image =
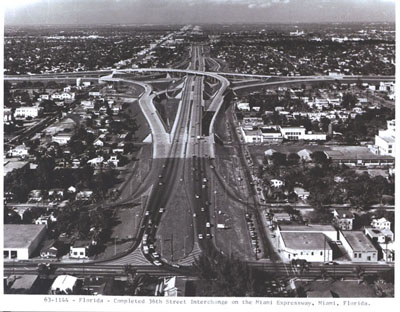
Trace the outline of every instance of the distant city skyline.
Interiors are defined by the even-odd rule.
[[[4,19],[5,25],[31,25],[54,24],[68,25],[75,24],[176,24],[199,23],[292,23],[351,22],[395,22],[395,0],[6,0],[4,5],[5,15]]]

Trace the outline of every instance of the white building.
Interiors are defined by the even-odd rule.
[[[71,140],[72,134],[73,133],[59,133],[57,134],[52,136],[52,142],[55,142],[59,144],[60,145],[65,145]]]
[[[379,130],[379,134],[375,136],[375,146],[373,147],[375,152],[380,155],[384,155],[395,156],[395,120],[391,120],[387,121],[387,130]]]
[[[15,109],[14,116],[16,118],[27,118],[29,117],[34,118],[38,117],[41,113],[42,109],[42,107],[34,106],[23,106]]]
[[[57,276],[52,285],[50,289],[49,293],[55,295],[68,295],[73,293],[73,290],[78,280],[78,278],[74,276],[68,275],[59,275],[61,276]]]
[[[327,238],[324,234],[320,233],[296,232],[281,232],[278,238],[278,247],[282,256],[286,260],[290,261],[294,259],[303,259],[310,262],[320,262],[331,261],[333,258],[333,252],[328,243]]]
[[[70,251],[69,256],[70,258],[79,259],[87,259],[88,257],[88,251],[90,243],[89,241],[82,241],[78,240],[77,242],[76,240],[72,246],[70,246]]]
[[[275,188],[278,188],[284,186],[284,181],[277,179],[271,179],[270,182],[271,186]]]
[[[344,231],[340,233],[340,240],[342,243],[344,248],[347,252],[352,262],[374,262],[378,261],[378,252],[370,240],[366,237],[362,231]]]
[[[4,224],[4,244],[3,253],[5,261],[10,260],[28,260],[35,251],[41,242],[44,238],[46,231],[46,225],[26,224]]]
[[[54,93],[49,97],[53,100],[74,100],[75,98],[75,93],[73,92],[60,92],[62,93],[55,92],[57,93]]]
[[[29,154],[29,148],[24,145],[19,145],[13,148],[14,149],[9,150],[7,154],[12,157],[27,157]]]
[[[383,217],[379,219],[373,219],[371,223],[371,226],[376,229],[380,229],[381,230],[386,229],[390,230],[391,224],[392,223],[385,218]]]
[[[371,228],[365,228],[365,235],[371,238],[371,240],[375,241],[380,244],[383,243],[385,243],[387,241],[394,241],[394,233],[389,229],[383,229],[383,230]]]
[[[325,141],[326,139],[326,134],[320,133],[313,133],[310,131],[306,133],[306,129],[303,127],[280,127],[280,130],[282,135],[284,139],[291,140],[297,140],[318,141]]]
[[[237,109],[243,111],[250,111],[250,108],[249,103],[237,103]]]

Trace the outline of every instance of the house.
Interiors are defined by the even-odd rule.
[[[88,164],[94,167],[99,167],[103,164],[104,160],[104,157],[102,156],[98,156],[100,157],[97,157],[87,161]]]
[[[307,149],[303,149],[299,151],[298,150],[297,154],[300,158],[302,160],[306,162],[311,162],[312,160],[311,156],[312,152],[309,150]]]
[[[77,187],[72,186],[68,187],[67,192],[70,193],[76,193],[77,189],[75,188]]]
[[[41,201],[42,199],[42,191],[40,190],[31,190],[29,194],[28,195],[29,200],[32,201]]]
[[[304,188],[298,187],[294,187],[294,192],[297,196],[299,199],[306,200],[309,198],[310,194],[310,192],[305,190]]]
[[[94,146],[103,147],[104,145],[104,141],[103,141],[99,138],[97,138],[93,143]]]
[[[81,102],[81,106],[85,111],[94,110],[94,101],[90,100],[82,100]]]
[[[270,185],[275,188],[278,188],[284,186],[284,181],[277,179],[271,179],[270,181]]]
[[[7,153],[8,156],[15,157],[20,157],[22,158],[27,157],[29,156],[29,152],[30,148],[25,146],[26,145],[19,145],[9,150]]]
[[[84,201],[91,200],[93,196],[93,191],[89,190],[83,190],[79,192],[76,195],[75,199],[78,200],[82,200]]]
[[[376,242],[380,244],[385,243],[388,241],[394,241],[394,233],[389,229],[385,229],[365,228],[364,231],[365,231],[365,235],[369,237],[371,240]]]
[[[35,224],[41,225],[45,225],[46,227],[47,229],[49,225],[50,224],[52,223],[52,220],[50,216],[41,216],[35,220]]]
[[[362,231],[343,231],[339,232],[340,236],[340,241],[342,242],[343,246],[350,258],[354,262],[374,262],[378,261],[378,250],[374,246],[371,241],[366,237]]]
[[[56,197],[63,198],[64,196],[64,189],[58,188],[53,188],[48,191],[48,196],[52,197]]]
[[[59,255],[60,250],[62,246],[62,243],[53,239],[44,243],[42,248],[40,251],[40,257],[43,258],[57,258]]]
[[[90,244],[90,241],[88,240],[78,240],[74,242],[70,247],[69,257],[71,258],[78,259],[87,259],[88,257],[88,252]]]
[[[73,135],[73,133],[68,133],[62,132],[52,136],[52,142],[55,142],[59,144],[60,145],[66,145],[71,139]]]
[[[73,291],[77,284],[78,278],[74,276],[68,275],[59,275],[61,276],[57,276],[50,288],[50,294],[57,295],[68,295],[73,293]]]
[[[46,225],[26,224],[4,224],[4,244],[3,253],[5,261],[10,260],[28,260],[30,257],[36,250],[45,237],[46,229]]]
[[[269,149],[265,151],[264,154],[266,156],[271,156],[278,151],[274,150],[275,149]]]
[[[371,227],[376,229],[380,229],[381,230],[386,229],[390,230],[391,224],[392,223],[385,218],[383,217],[379,219],[373,219],[371,222]]]
[[[250,111],[250,108],[249,103],[237,103],[237,109],[241,111]]]
[[[112,164],[114,167],[118,167],[119,161],[118,156],[116,155],[112,155],[107,161],[108,164]]]
[[[333,210],[333,217],[334,215],[333,221],[334,223],[339,229],[344,230],[352,230],[353,228],[353,223],[355,218],[353,213],[346,209],[340,209],[338,208]]]
[[[38,106],[22,106],[15,109],[14,116],[16,118],[36,118],[40,116],[43,108]]]

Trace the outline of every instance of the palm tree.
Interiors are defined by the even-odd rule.
[[[124,267],[124,273],[126,274],[128,283],[130,285],[134,284],[133,283],[133,277],[136,273],[136,269],[133,268],[131,264],[126,264]]]
[[[326,268],[321,268],[320,272],[321,274],[322,279],[325,280],[327,276],[328,271],[327,270]]]
[[[359,280],[359,283],[361,282],[360,280],[363,280],[364,275],[365,271],[365,269],[360,266],[358,266],[354,268],[353,271],[357,276]]]

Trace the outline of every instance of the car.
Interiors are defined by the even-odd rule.
[[[161,182],[159,182],[160,187],[162,185],[164,184]]]
[[[143,243],[146,243],[148,238],[148,234],[144,234],[143,237]]]
[[[149,252],[149,247],[147,245],[143,245],[143,252],[144,254],[148,254]]]
[[[157,177],[161,179],[163,176],[161,174]]]
[[[207,181],[207,179],[205,178],[203,178],[203,182],[206,183]]]
[[[338,245],[342,245],[342,242],[338,240],[338,241],[335,242],[337,246]]]
[[[328,261],[330,262],[326,262],[323,264],[328,265],[338,265],[340,264],[334,261]]]
[[[162,213],[166,210],[164,208],[160,208],[159,211],[159,213]]]
[[[162,264],[160,261],[156,260],[155,261],[154,259],[153,264],[157,266],[161,266]]]
[[[172,267],[176,268],[180,268],[180,265],[176,264],[172,264]]]
[[[206,210],[204,209],[206,208],[202,207],[199,209],[203,212]]]
[[[197,214],[195,213],[193,213],[193,217],[197,217]]]
[[[212,238],[212,234],[208,233],[207,232],[206,237],[207,239],[211,239]]]
[[[206,222],[206,227],[209,228],[211,227],[210,222]]]
[[[195,198],[197,199],[201,197],[197,194],[195,194]]]
[[[203,234],[198,234],[198,238],[201,239],[203,239]]]
[[[149,216],[150,212],[150,211],[147,210],[145,213],[145,216]]]
[[[149,249],[154,249],[154,245],[152,244],[150,244],[149,247]]]
[[[205,189],[206,187],[206,185],[204,184],[202,184],[202,189]]]
[[[158,253],[157,252],[153,252],[152,255],[154,258],[159,258],[160,257]]]

